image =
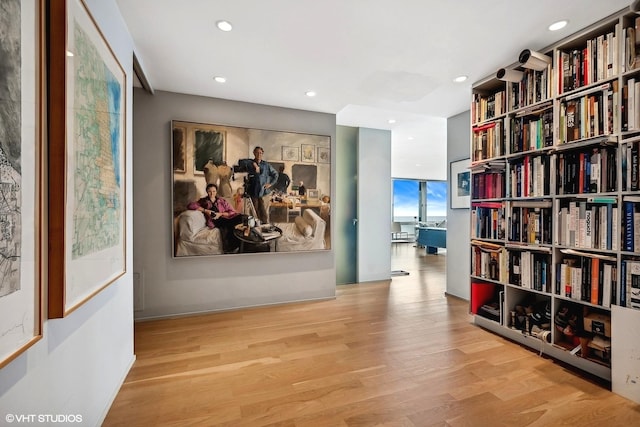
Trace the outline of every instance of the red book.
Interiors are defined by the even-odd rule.
[[[590,302],[595,305],[599,304],[598,303],[599,287],[599,259],[594,257],[591,263],[591,297]]]

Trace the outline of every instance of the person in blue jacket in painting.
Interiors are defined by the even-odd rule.
[[[254,157],[247,166],[248,174],[247,192],[252,201],[259,220],[264,224],[269,223],[269,195],[273,190],[272,188],[276,183],[278,179],[278,173],[267,161],[263,160],[264,150],[261,146],[256,146],[253,151]]]

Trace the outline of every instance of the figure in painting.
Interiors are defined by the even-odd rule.
[[[233,207],[223,198],[217,196],[218,188],[216,184],[208,184],[206,188],[207,196],[188,204],[188,209],[201,211],[205,217],[207,225],[210,229],[219,228],[221,233],[223,244],[224,253],[236,253],[239,247],[239,242],[233,233],[235,226],[243,222],[242,215],[235,211]]]
[[[258,219],[264,224],[269,223],[269,195],[272,191],[272,188],[278,179],[278,172],[267,162],[263,160],[264,152],[262,147],[258,146],[253,150],[254,158],[248,169],[248,183],[246,191],[250,196],[257,214]]]

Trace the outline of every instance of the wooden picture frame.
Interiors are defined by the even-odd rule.
[[[469,209],[470,207],[471,179],[470,172],[470,158],[461,160],[450,162],[450,180],[449,184],[450,204],[451,209]]]
[[[44,121],[43,95],[44,61],[44,22],[45,8],[43,0],[16,0],[12,2],[4,2],[0,25],[3,30],[0,36],[0,79],[7,84],[0,91],[0,121],[4,126],[0,149],[0,231],[2,238],[0,265],[0,368],[8,364],[42,338],[42,286],[41,273],[43,240],[42,235],[43,189],[46,188],[43,173],[43,134],[41,125]]]
[[[301,147],[301,158],[302,162],[311,163],[315,163],[316,161],[316,152],[315,147],[314,145],[302,144]]]
[[[126,187],[126,74],[83,0],[50,0],[49,21],[49,234],[49,279],[48,318],[64,317],[126,273]]]
[[[299,151],[300,151],[299,147],[289,146],[283,146],[282,149],[282,160],[285,161],[299,161]]]

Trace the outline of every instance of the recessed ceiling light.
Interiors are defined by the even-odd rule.
[[[395,119],[389,119],[388,122],[389,124],[393,124],[397,122],[396,121]]]
[[[468,76],[464,75],[463,75],[456,77],[453,81],[457,83],[463,82],[467,80]]]
[[[314,91],[308,91],[304,93],[307,95],[305,96],[312,97],[316,96],[316,92]]]
[[[232,28],[233,28],[231,23],[225,20],[221,20],[216,22],[217,27],[221,30],[227,32],[232,30]]]
[[[414,138],[413,136],[409,136],[408,139],[409,140],[411,141],[415,139]]]
[[[226,82],[226,78],[221,76],[216,76],[215,75],[214,80],[219,83],[224,83]]]
[[[423,166],[420,164],[416,164],[416,168],[417,167]]]
[[[568,21],[566,20],[561,20],[550,25],[548,28],[551,31],[556,31],[561,29],[565,27],[568,23]]]

